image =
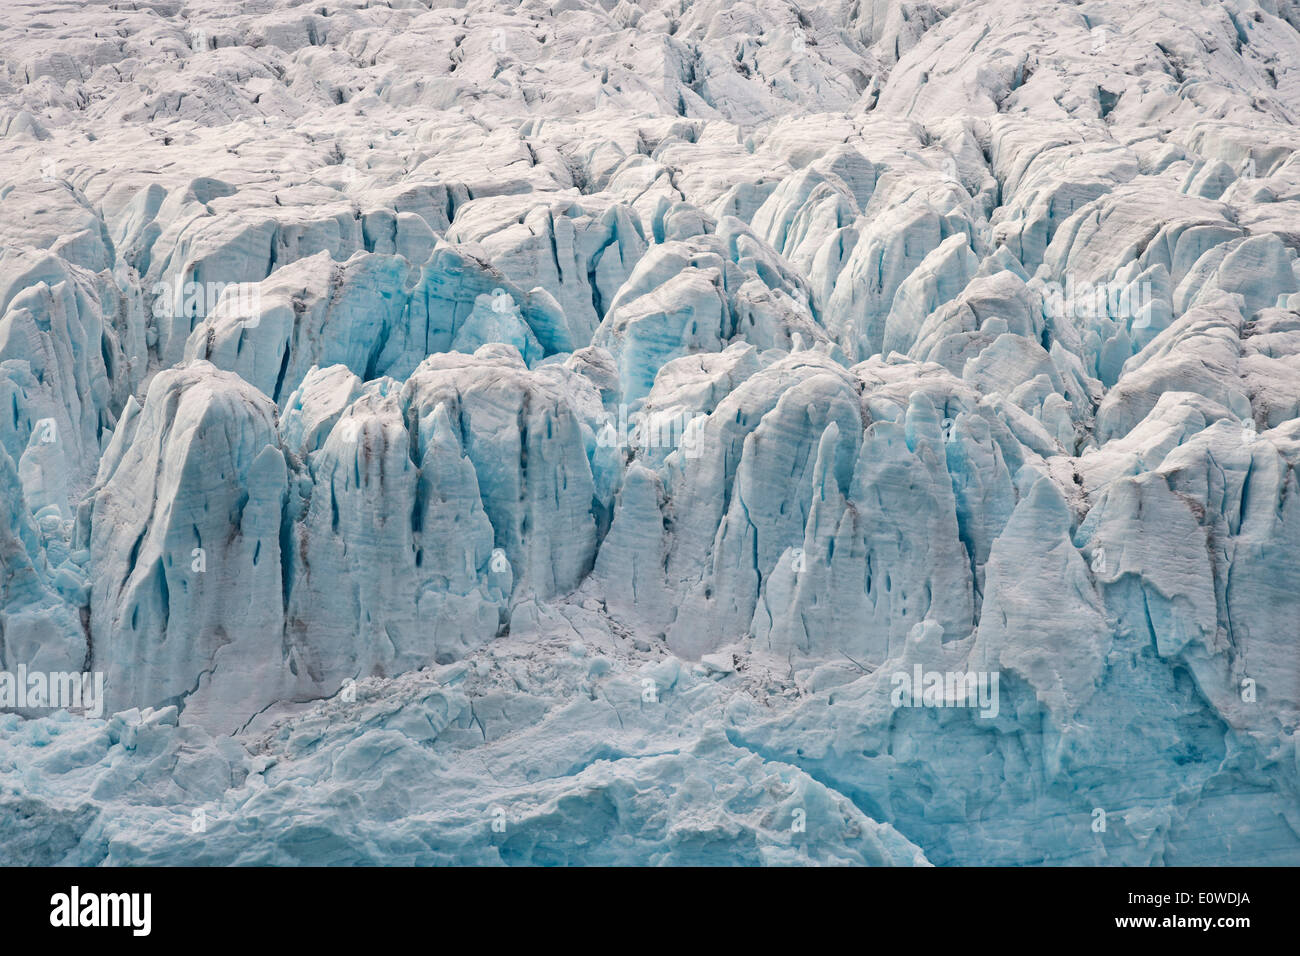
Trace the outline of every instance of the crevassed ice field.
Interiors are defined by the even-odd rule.
[[[1300,1],[899,0],[311,0],[9,0],[0,18],[0,862],[31,864],[1299,864],[1300,840]]]

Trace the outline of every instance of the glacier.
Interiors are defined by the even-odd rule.
[[[355,0],[50,4],[13,0],[0,14],[0,863],[32,865],[1300,865],[1300,2],[1296,0],[1103,0],[1049,5],[1018,0]],[[23,673],[103,675],[103,714],[9,693]],[[965,707],[950,678],[994,678],[996,707]],[[900,680],[916,673],[951,680],[900,705]]]

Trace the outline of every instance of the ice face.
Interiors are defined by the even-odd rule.
[[[0,843],[15,863],[1300,864],[1300,486],[1299,8],[1113,1],[1086,12],[1025,2],[767,4],[472,0],[450,8],[323,4],[118,11],[115,38],[87,46],[95,10],[68,10],[34,39],[26,7],[0,13],[11,61],[0,131],[0,790]],[[49,697],[58,674],[103,675],[102,714]],[[46,697],[19,695],[18,674],[46,679]]]

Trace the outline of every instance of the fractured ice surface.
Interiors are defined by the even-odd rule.
[[[38,0],[18,0],[0,14],[0,681],[18,669],[105,674],[105,719],[25,707],[0,715],[0,861],[26,863],[1300,864],[1300,7],[1295,0],[899,3],[623,0],[128,5],[91,2],[49,17]],[[997,675],[997,708],[897,705],[898,675]]]

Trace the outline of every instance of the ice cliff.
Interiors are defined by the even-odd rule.
[[[1034,3],[1023,0],[500,0],[87,3],[50,13],[44,0],[16,0],[0,12],[0,770],[0,863],[1300,864],[1300,3],[1296,0]],[[104,674],[99,715],[7,701],[2,675],[29,672]],[[995,707],[898,696],[899,677],[932,672],[996,679]]]

